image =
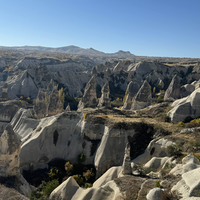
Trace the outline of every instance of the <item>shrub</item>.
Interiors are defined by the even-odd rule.
[[[170,156],[178,157],[182,155],[181,153],[181,149],[180,145],[174,144],[175,145],[171,145],[167,147],[167,151]]]
[[[92,168],[91,170],[87,170],[86,172],[83,172],[83,176],[86,180],[87,181],[91,179],[94,175]]]
[[[90,183],[85,183],[85,185],[81,187],[84,188],[90,188],[94,185]]]
[[[86,119],[87,113],[84,113],[83,118],[84,119]]]
[[[81,184],[82,186],[83,181],[83,177],[80,175],[74,175],[72,176],[80,186]]]
[[[155,186],[156,187],[160,187],[160,184],[161,180],[160,179],[156,181]]]
[[[49,196],[54,189],[59,186],[59,182],[58,179],[54,179],[54,180],[48,182],[44,184],[43,189],[42,187],[42,191],[45,195]]]
[[[56,167],[52,167],[54,168],[51,168],[48,174],[48,175],[50,179],[54,179],[58,177],[59,171]]]
[[[63,105],[64,105],[65,95],[64,91],[63,93],[63,89],[62,87],[59,91],[59,97]]]
[[[185,127],[185,123],[181,121],[177,124],[179,127]]]
[[[162,95],[158,96],[157,101],[157,103],[160,103],[164,101],[164,97],[165,96]]]
[[[109,117],[106,115],[102,115],[102,117],[107,118]]]
[[[65,163],[65,169],[68,176],[72,174],[71,173],[73,169],[73,166],[69,161]]]
[[[84,154],[79,154],[77,159],[78,161],[78,163],[80,163],[84,162],[86,158]]]

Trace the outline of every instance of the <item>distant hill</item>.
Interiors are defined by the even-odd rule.
[[[40,51],[51,52],[62,53],[75,54],[87,56],[95,56],[108,57],[106,56],[113,57],[118,57],[122,58],[133,57],[136,55],[130,53],[129,51],[123,51],[121,50],[115,53],[106,53],[96,50],[92,48],[87,49],[81,48],[80,47],[71,45],[71,46],[60,47],[56,48],[49,47],[35,46],[18,46],[10,47],[0,46],[0,49],[14,49],[23,50]]]

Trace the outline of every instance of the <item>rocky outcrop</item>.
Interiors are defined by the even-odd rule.
[[[161,139],[155,139],[150,142],[144,153],[139,156],[133,160],[131,160],[135,163],[140,164],[144,164],[151,160],[152,158],[157,157],[164,157],[169,156],[168,152],[167,151],[167,147],[174,144],[174,143],[170,141],[163,138]]]
[[[60,99],[59,94],[57,89],[54,89],[51,94],[49,99],[48,110],[48,116],[56,115],[57,114],[62,112],[63,110],[63,104]]]
[[[26,71],[24,71],[21,75],[15,76],[11,79],[12,80],[7,81],[8,87],[8,91],[7,91],[9,95],[12,99],[14,99],[20,96],[29,97],[35,99],[37,97],[38,91],[39,90],[34,81],[31,75]]]
[[[168,88],[165,93],[164,100],[167,100],[169,98],[177,99],[181,98],[181,86],[179,78],[177,75],[175,75],[172,80]]]
[[[195,86],[191,84],[185,84],[187,85],[183,85],[181,88],[181,97],[186,97],[192,93],[195,89]]]
[[[36,102],[33,109],[37,118],[41,118],[46,117],[47,113],[47,106],[49,102],[49,97],[46,91],[47,90],[41,89],[40,89],[37,96],[36,101]]]
[[[21,142],[19,137],[16,133],[15,134],[11,125],[8,125],[3,133],[0,138],[0,177],[16,176],[20,174],[20,170],[19,165],[20,165],[19,160],[19,156],[21,148]]]
[[[122,166],[122,174],[124,175],[128,175],[132,174],[131,162],[130,153],[130,145],[128,142],[126,145],[124,158]]]
[[[151,87],[147,81],[145,80],[143,84],[136,95],[133,99],[133,103],[132,104],[131,109],[134,110],[142,109],[150,105],[151,103],[152,98],[151,95]]]
[[[86,190],[80,187],[79,186],[76,182],[73,177],[70,177],[65,181],[52,192],[49,198],[51,200],[55,199],[64,200],[81,200],[85,199],[96,200],[114,200],[121,195],[121,193],[115,182],[113,181],[108,182],[108,183],[101,187],[97,188],[90,188],[86,189]]]
[[[96,80],[94,75],[87,84],[85,88],[84,94],[82,98],[79,103],[78,108],[79,111],[85,109],[83,108],[92,107],[96,107],[97,103],[96,88]]]
[[[199,103],[200,97],[200,88],[198,89],[196,89],[192,94],[187,97],[177,100],[174,103],[173,101],[172,107],[175,107],[166,114],[171,118],[171,121],[176,122],[183,121],[188,117],[192,118],[196,118],[200,116],[200,107]]]
[[[109,82],[106,82],[104,86],[103,85],[101,92],[102,92],[101,99],[100,97],[98,107],[102,107],[109,108],[111,107],[110,99],[109,97],[110,93]]]
[[[137,93],[140,87],[138,83],[136,82],[132,82],[132,81],[128,84],[124,99],[124,104],[122,108],[122,109],[129,110],[131,109],[132,101],[133,98]]]
[[[18,110],[19,110],[21,103],[18,101],[12,100],[14,101],[8,101],[0,103],[0,121],[3,122],[9,123],[15,115]]]

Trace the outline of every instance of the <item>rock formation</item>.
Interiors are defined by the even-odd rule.
[[[102,107],[109,108],[111,107],[110,99],[109,97],[110,93],[109,82],[106,82],[104,86],[102,88],[101,92],[102,94],[100,100],[99,98],[99,102],[98,107]]]
[[[130,153],[130,145],[128,142],[126,145],[124,158],[122,166],[122,174],[124,175],[128,175],[132,174],[131,162]]]
[[[50,96],[48,108],[48,116],[55,115],[62,112],[63,110],[63,104],[60,99],[59,94],[57,90],[58,89],[54,89],[51,94]]]
[[[164,100],[167,100],[169,98],[177,99],[181,98],[181,87],[179,79],[177,75],[175,75],[172,80],[168,88],[165,93]]]
[[[47,90],[41,89],[40,89],[37,96],[36,101],[36,103],[33,109],[34,109],[35,114],[38,118],[42,118],[46,116],[47,114],[47,106],[49,102],[49,97],[46,91]]]
[[[21,95],[25,97],[29,97],[35,99],[37,97],[38,91],[39,90],[30,74],[26,71],[25,71],[21,74],[17,76],[14,76],[11,80],[7,81],[8,87],[8,91],[7,91],[9,95],[12,99],[14,99],[18,96],[22,96]]]
[[[137,93],[140,87],[138,83],[136,82],[132,82],[132,81],[128,84],[124,99],[125,101],[123,106],[122,109],[129,110],[131,109],[132,101],[133,98]]]
[[[145,80],[143,84],[139,90],[136,95],[133,99],[133,103],[132,104],[131,109],[134,110],[142,109],[150,105],[151,103],[152,98],[151,95],[151,87],[147,81]]]
[[[181,88],[181,97],[186,97],[192,93],[195,89],[195,86],[191,84],[185,84],[187,85],[183,85]]]
[[[68,105],[65,110],[66,111],[71,111],[71,109],[69,103],[68,104]]]
[[[79,103],[78,108],[79,111],[85,109],[83,108],[92,107],[92,108],[96,107],[97,103],[96,88],[96,80],[94,75],[87,84],[85,88],[84,94],[82,98]]]
[[[8,125],[3,133],[0,138],[0,176],[6,177],[11,176],[15,176],[20,175],[20,170],[19,166],[20,164],[19,160],[19,156],[21,148],[21,142],[19,136],[16,134],[14,132],[11,125]]]
[[[184,98],[174,101],[172,105],[173,109],[169,111],[167,115],[171,118],[171,121],[176,122],[183,121],[188,117],[192,118],[196,118],[200,116],[200,106],[199,102],[200,98],[200,88],[198,89],[197,89],[192,93],[188,96]]]

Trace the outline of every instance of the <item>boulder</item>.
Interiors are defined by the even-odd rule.
[[[109,82],[106,82],[104,86],[102,88],[101,92],[102,94],[100,100],[99,98],[99,102],[98,107],[102,107],[109,108],[111,107],[110,99],[109,97],[110,93]]]
[[[50,97],[48,107],[48,116],[50,116],[58,114],[62,112],[63,110],[63,104],[60,99],[59,94],[57,90],[58,89],[54,89],[51,94]]]
[[[161,200],[161,196],[163,192],[164,191],[160,188],[154,188],[150,190],[146,197],[147,199],[148,200]]]
[[[79,111],[85,109],[83,108],[92,107],[92,108],[96,107],[97,103],[96,86],[96,80],[94,75],[87,84],[85,88],[84,94],[78,105],[78,109]]]
[[[131,109],[132,100],[133,98],[137,93],[140,87],[138,83],[136,82],[132,82],[132,81],[128,84],[124,99],[125,101],[124,100],[124,104],[122,108],[122,109],[129,110]]]
[[[197,89],[193,92],[187,97],[183,98],[179,100],[176,100],[172,105],[173,109],[168,112],[167,114],[171,119],[172,122],[176,122],[183,121],[188,117],[192,118],[196,118],[200,116],[200,106],[199,102],[200,98],[200,88],[198,89]]]
[[[166,100],[171,97],[174,99],[178,99],[182,97],[181,94],[181,86],[179,78],[177,75],[175,75],[172,80],[168,88],[165,93],[164,100]]]
[[[136,95],[133,99],[133,103],[132,104],[131,109],[134,110],[142,109],[150,105],[151,103],[152,98],[151,95],[151,87],[147,81],[145,80],[143,84],[139,90]]]
[[[21,142],[19,137],[18,134],[14,133],[12,126],[9,123],[5,129],[5,130],[1,136],[0,139],[0,176],[6,177],[11,176],[15,176],[20,175],[20,171],[19,164],[20,166],[19,160],[19,156],[21,148]]]

